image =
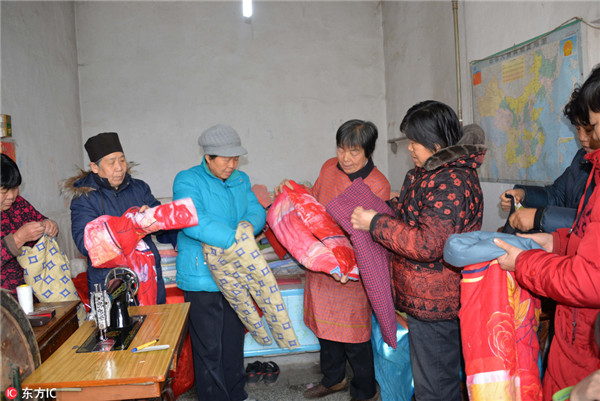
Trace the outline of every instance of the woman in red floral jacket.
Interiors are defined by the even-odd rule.
[[[477,126],[469,126],[463,130],[455,113],[450,107],[440,102],[428,100],[410,107],[399,128],[409,139],[409,150],[416,167],[407,173],[399,198],[391,200],[396,217],[379,214],[372,210],[356,209],[351,219],[355,229],[370,230],[373,239],[392,251],[390,262],[396,309],[407,312],[411,362],[417,400],[461,400],[460,384],[461,354],[458,316],[460,273],[459,269],[445,264],[443,260],[444,245],[450,234],[474,231],[481,229],[483,210],[483,197],[476,168],[482,163],[485,152],[483,131]]]
[[[25,283],[24,280],[23,269],[15,258],[21,254],[21,247],[25,245],[32,246],[45,232],[52,237],[58,235],[58,225],[53,221],[48,219],[40,213],[29,203],[19,195],[19,186],[21,182],[21,175],[15,162],[7,155],[1,154],[1,183],[0,190],[1,212],[1,287],[9,290],[16,298],[16,287]]]

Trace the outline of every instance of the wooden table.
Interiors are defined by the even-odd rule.
[[[160,397],[170,369],[175,369],[177,358],[187,331],[187,321],[190,303],[129,307],[130,315],[146,315],[144,322],[127,350],[104,352],[75,353],[95,329],[95,322],[85,322],[68,340],[22,383],[23,389],[56,389],[57,400],[115,400]],[[158,344],[169,344],[170,348],[166,350],[136,353],[132,353],[131,349],[159,337]]]
[[[76,311],[80,301],[66,301],[64,302],[59,302],[36,304],[35,307],[52,308],[55,310],[55,316],[49,322],[42,326],[33,327],[33,329],[40,352],[41,360],[43,362],[55,351],[79,328]]]

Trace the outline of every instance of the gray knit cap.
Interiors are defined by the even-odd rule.
[[[231,127],[223,124],[218,124],[209,128],[202,133],[198,140],[198,144],[202,146],[205,154],[226,157],[234,157],[247,154],[246,148],[242,147],[240,138],[236,131]]]

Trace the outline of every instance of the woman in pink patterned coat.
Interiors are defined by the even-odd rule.
[[[354,375],[350,385],[351,400],[374,400],[378,397],[375,378],[373,356],[371,342],[371,319],[372,309],[361,280],[355,281],[347,281],[347,277],[335,278],[331,275],[307,270],[304,297],[304,323],[314,332],[320,343],[320,361],[323,377],[320,383],[304,391],[304,397],[308,399],[317,399],[348,388],[346,377],[346,362],[350,362]],[[355,179],[361,177],[372,192],[383,200],[388,200],[390,196],[390,184],[383,174],[378,170],[371,159],[378,135],[376,126],[371,122],[359,120],[350,120],[341,125],[336,134],[337,156],[325,162],[311,191],[313,196],[324,206],[350,186]],[[280,192],[286,180],[275,191]]]
[[[0,189],[1,211],[1,287],[7,289],[16,297],[16,287],[25,283],[23,269],[15,258],[21,254],[21,247],[25,245],[31,246],[45,233],[53,237],[59,234],[57,224],[40,213],[19,194],[19,186],[22,180],[19,170],[15,162],[7,155],[1,154],[1,184]]]

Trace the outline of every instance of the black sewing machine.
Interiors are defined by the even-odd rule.
[[[139,279],[133,270],[123,267],[111,269],[105,280],[105,289],[101,289],[97,283],[90,297],[90,309],[89,320],[95,320],[98,330],[91,335],[76,352],[98,352],[127,349],[145,319],[145,315],[129,316],[128,306],[135,305],[135,295],[139,287]]]

